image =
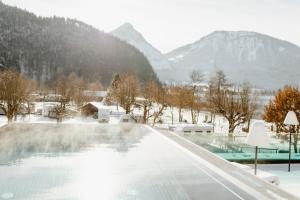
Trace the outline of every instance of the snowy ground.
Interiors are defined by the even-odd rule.
[[[214,128],[214,132],[220,134],[228,134],[228,130],[229,126],[228,121],[223,117],[219,115],[215,115]],[[171,108],[168,107],[164,112],[162,117],[161,118],[163,122],[163,126],[157,125],[158,127],[162,127],[167,128],[169,124],[170,126],[172,123],[172,112]],[[210,120],[210,113],[205,111],[201,111],[199,114],[198,121],[197,125],[214,125],[211,123],[204,123],[205,119]],[[186,109],[182,109],[182,115],[183,121],[187,120],[187,124],[191,124],[192,122],[191,114],[190,110]],[[173,121],[174,125],[180,124],[179,123],[179,113],[177,108],[173,108]],[[235,134],[244,134],[242,131],[242,126],[238,126],[235,131]],[[258,120],[252,120],[252,122],[256,121]],[[150,123],[151,125],[151,121],[150,119]]]
[[[162,121],[164,125],[171,125],[172,123],[172,111],[173,113],[173,121],[174,125],[179,124],[179,112],[177,108],[173,108],[173,112],[172,109],[168,107],[163,113],[163,115],[161,118]],[[226,119],[220,116],[216,116],[215,121],[215,132],[220,133],[224,133],[228,132],[228,123]],[[192,119],[190,110],[186,109],[182,109],[182,115],[183,121],[187,121],[188,125],[192,123]],[[204,111],[199,113],[198,122],[198,124],[203,124],[203,123],[207,117],[208,120],[210,120],[210,114],[207,112]],[[237,132],[240,132],[240,130],[241,129],[237,128]],[[151,118],[149,121],[151,125]],[[139,112],[137,109],[136,112]]]
[[[288,164],[260,164],[262,165],[258,165],[258,169],[268,172],[279,177],[280,183],[279,187],[299,197],[300,199],[300,164],[292,164],[291,167],[291,172],[288,172]],[[250,166],[253,167],[253,165]]]
[[[5,116],[1,115],[0,116],[0,127],[6,124],[7,122],[7,118]]]

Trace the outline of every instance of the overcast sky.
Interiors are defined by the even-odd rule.
[[[111,31],[125,22],[131,23],[153,45],[163,52],[167,52],[185,44],[193,42],[210,33],[216,30],[246,30],[259,32],[292,42],[300,46],[300,0],[1,0],[6,4],[18,6],[41,16],[58,16],[75,18],[107,32]]]

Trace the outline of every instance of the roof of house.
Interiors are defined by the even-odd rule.
[[[103,102],[90,102],[86,104],[83,106],[83,107],[89,104],[95,107],[99,110],[100,109],[108,109],[112,111],[125,112],[125,110],[121,107],[119,105],[117,109],[117,106],[112,106],[104,105]]]
[[[100,109],[103,105],[103,103],[101,102],[89,102],[87,103],[83,106],[81,107],[84,107],[88,105],[91,105],[97,108],[98,109]]]

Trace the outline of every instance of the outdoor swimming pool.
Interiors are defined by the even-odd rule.
[[[254,158],[254,148],[244,143],[246,138],[247,137],[243,136],[231,137],[231,138],[226,135],[214,134],[215,133],[205,134],[204,133],[200,134],[194,133],[196,134],[184,134],[184,137],[196,144],[206,149],[211,152],[216,154],[227,160],[232,161],[246,163],[252,163]],[[282,143],[278,138],[270,138],[270,148],[259,148],[259,163],[283,163],[287,162],[288,158],[288,142]],[[292,162],[300,162],[300,153],[292,153]]]
[[[58,199],[75,200],[117,200],[121,199],[130,200],[167,199],[190,200],[202,198],[207,200],[220,199],[228,199],[232,200],[239,199],[269,199],[275,195],[281,198],[297,199],[292,196],[270,185],[218,158],[209,158],[214,154],[201,153],[199,157],[166,136],[145,126],[128,124],[124,126],[118,125],[83,125],[63,124],[59,125],[53,124],[16,124],[12,126],[0,129],[0,199],[39,199],[54,200]],[[214,167],[203,159],[207,156],[208,160],[219,162],[215,165],[224,168],[227,172]]]

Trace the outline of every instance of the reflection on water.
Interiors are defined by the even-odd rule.
[[[245,150],[249,150],[249,145],[245,144],[245,137],[229,137],[224,135],[212,134],[185,134],[184,137],[214,153],[241,153],[245,151]],[[251,147],[250,152],[252,148]]]
[[[0,130],[0,199],[56,199],[58,198],[67,199],[93,199],[96,197],[101,197],[101,199],[119,199],[115,196],[120,189],[118,183],[120,178],[117,171],[114,166],[120,165],[119,160],[135,147],[147,133],[140,133],[133,125],[130,129],[117,126],[111,127],[107,125],[82,125],[26,124],[17,124]],[[109,162],[111,165],[104,165],[103,162]],[[135,191],[131,191],[133,195]]]
[[[207,200],[224,199],[237,199],[236,197],[202,171],[198,161],[189,156],[181,149],[158,134],[152,132],[144,126],[128,127],[101,125],[62,125],[58,126],[52,125],[32,125],[24,124],[7,128],[0,133],[0,150],[1,154],[0,161],[0,199],[37,200],[127,200],[182,200],[203,199]]]

